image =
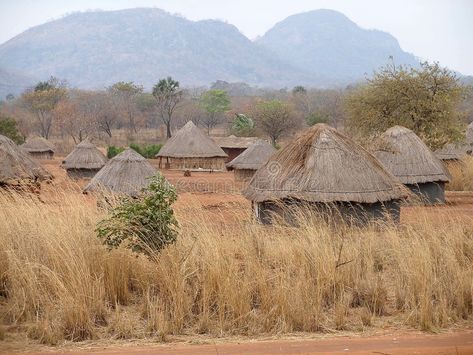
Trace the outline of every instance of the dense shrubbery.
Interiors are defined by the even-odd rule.
[[[19,132],[17,128],[16,122],[14,119],[4,115],[0,114],[0,134],[5,136],[13,140],[15,143],[20,144],[24,143],[24,138]]]
[[[135,144],[131,143],[133,144],[130,144],[130,148],[134,150],[144,157],[148,159],[152,159],[155,158],[155,155],[158,154],[162,146],[162,144],[141,145]],[[109,159],[112,158],[125,150],[125,148],[123,147],[109,146],[107,150],[107,156]]]
[[[162,144],[141,145],[135,144],[130,144],[130,148],[131,148],[140,154],[144,157],[148,159],[152,159],[155,158],[155,155],[158,154],[162,146]]]

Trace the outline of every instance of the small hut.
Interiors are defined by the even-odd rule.
[[[27,151],[31,156],[37,159],[52,159],[54,154],[55,149],[52,143],[42,137],[32,137],[25,142],[21,147]]]
[[[150,177],[156,174],[157,170],[143,157],[135,151],[131,149],[127,149],[110,160],[105,165],[91,180],[84,190],[85,193],[93,191],[104,191],[135,196],[144,188],[148,187]]]
[[[274,147],[268,143],[262,140],[258,140],[247,148],[246,150],[226,165],[228,170],[234,170],[235,181],[250,181],[257,169],[261,167],[276,151]]]
[[[398,222],[400,213],[400,201],[407,196],[406,189],[382,165],[374,156],[347,137],[325,124],[316,124],[276,153],[256,172],[243,194],[252,201],[256,217],[263,223],[271,223],[273,215],[280,215],[291,224],[293,220],[293,206],[304,206],[323,213],[319,215],[330,217],[331,221],[340,219],[351,222],[363,223],[388,217]]]
[[[225,160],[228,156],[221,148],[216,145],[214,141],[197,128],[192,121],[190,121],[173,135],[164,145],[156,156],[159,160],[159,168],[164,167],[168,169],[193,170],[198,170],[202,169],[212,171],[225,169]]]
[[[233,160],[238,156],[244,152],[249,146],[255,143],[259,140],[258,137],[238,137],[231,135],[227,137],[214,137],[213,140],[228,156],[225,163],[227,163]]]
[[[471,122],[467,127],[466,136],[466,140],[467,144],[469,144],[472,148],[473,146],[473,122]]]
[[[35,161],[23,150],[10,139],[0,134],[0,187],[8,187],[17,188],[33,186],[38,186],[40,181],[45,180],[49,180],[53,177]]]
[[[427,204],[445,203],[445,183],[450,180],[450,176],[445,166],[413,131],[401,126],[395,126],[390,128],[380,136],[375,154],[388,171],[389,171],[403,183],[407,187],[418,196]]]
[[[106,156],[93,144],[87,141],[81,141],[74,149],[63,161],[62,165],[66,170],[68,175],[72,178],[76,179],[87,178],[91,178],[106,164],[107,160]]]

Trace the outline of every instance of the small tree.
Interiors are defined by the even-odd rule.
[[[170,76],[165,79],[161,79],[154,87],[152,93],[156,100],[157,105],[158,113],[163,122],[166,126],[167,138],[171,138],[171,125],[174,112],[181,100],[183,95],[183,91],[179,87],[179,82],[174,80]]]
[[[348,128],[357,135],[360,140],[366,139],[370,141],[372,137],[380,134],[390,127],[396,125],[402,125],[412,130],[423,139],[430,148],[434,150],[441,147],[447,143],[461,138],[462,118],[458,108],[462,96],[463,90],[455,74],[445,68],[441,68],[438,63],[430,64],[424,61],[419,68],[412,68],[398,67],[393,64],[385,67],[375,74],[366,84],[359,87],[349,94],[345,102],[346,110],[349,115]]]
[[[37,119],[41,136],[47,139],[49,137],[53,123],[53,111],[59,102],[67,96],[67,92],[64,82],[60,82],[57,78],[51,77],[48,81],[40,82],[31,90],[26,91],[22,96],[22,101],[24,105],[30,112],[34,114]]]
[[[289,105],[278,100],[273,100],[271,101],[261,101],[255,105],[253,117],[257,120],[257,124],[263,132],[267,134],[271,140],[271,142],[275,147],[279,138],[293,128],[294,123],[291,119],[291,113]]]
[[[235,114],[235,118],[232,124],[232,132],[236,134],[238,136],[249,136],[253,134],[254,132],[254,121],[249,117],[243,114]]]
[[[24,137],[18,132],[16,121],[12,118],[4,115],[0,113],[0,134],[5,136],[13,140],[15,143],[20,144],[24,143]]]
[[[230,106],[230,100],[226,91],[222,90],[208,90],[202,94],[199,100],[200,104],[202,108],[207,114],[202,122],[207,129],[207,133],[209,134],[211,129],[221,122],[223,113],[229,110]]]
[[[166,246],[176,241],[178,228],[178,224],[171,206],[177,199],[177,194],[175,190],[166,180],[162,175],[158,174],[150,179],[150,184],[136,199],[130,198],[123,198],[120,204],[112,210],[110,216],[100,222],[97,227],[97,234],[104,244],[111,248],[116,248],[122,245],[135,251],[144,253],[150,255],[161,250]]]
[[[136,85],[132,82],[125,82],[121,81],[116,83],[108,88],[108,91],[112,96],[117,104],[125,115],[128,122],[128,127],[130,132],[137,133],[136,120],[136,97],[143,92],[143,86]]]

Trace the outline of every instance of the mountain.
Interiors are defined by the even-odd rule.
[[[391,35],[383,31],[363,29],[341,13],[331,10],[322,9],[299,14],[293,15],[278,23],[257,40],[258,44],[270,50],[284,60],[293,65],[315,73],[324,73],[339,82],[349,82],[358,80],[388,62],[391,55],[396,64],[418,65],[416,58],[411,54],[405,52],[401,49],[397,40]]]
[[[52,75],[66,80],[73,86],[84,88],[101,88],[118,81],[134,81],[149,89],[162,77],[171,76],[187,86],[207,85],[218,80],[229,82],[242,82],[257,86],[290,87],[295,85],[318,86],[328,86],[347,83],[360,78],[387,61],[388,55],[393,55],[397,63],[416,63],[413,56],[402,52],[395,38],[383,32],[363,30],[343,15],[334,11],[322,10],[292,16],[281,22],[255,42],[242,35],[235,26],[217,20],[191,21],[152,7],[125,10],[76,13],[32,28],[0,45],[0,67],[12,72],[17,71],[44,80]]]
[[[66,79],[73,85],[86,88],[101,87],[121,80],[137,82],[149,88],[161,78],[170,75],[187,85],[203,85],[219,79],[230,81],[242,81],[254,84],[281,85],[302,80],[309,75],[301,70],[292,68],[252,42],[238,31],[237,27],[219,21],[209,20],[194,22],[157,9],[146,8],[106,12],[94,12],[78,13],[29,29],[0,46],[0,66],[23,71],[42,78],[47,78],[51,75]]]
[[[7,95],[11,94],[15,96],[18,95],[28,88],[34,85],[37,81],[36,79],[30,76],[20,73],[7,70],[0,68],[0,101],[6,98]]]

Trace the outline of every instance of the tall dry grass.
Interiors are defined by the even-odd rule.
[[[299,228],[261,226],[252,222],[247,211],[236,211],[237,216],[218,216],[189,205],[177,212],[182,225],[178,242],[151,258],[135,255],[126,250],[107,251],[94,236],[94,225],[105,214],[83,196],[64,193],[52,203],[44,203],[36,198],[0,195],[0,309],[4,326],[14,325],[26,329],[29,337],[43,343],[55,344],[65,339],[74,340],[101,338],[133,338],[154,337],[164,339],[171,334],[252,335],[307,331],[360,330],[389,323],[431,330],[473,320],[473,225],[450,218],[448,222],[435,225],[420,216],[417,224],[400,226],[373,226],[365,228],[330,227],[315,219],[302,220]]]
[[[458,162],[448,163],[447,167],[449,171],[452,176],[451,182],[447,184],[446,189],[454,191],[473,191],[473,156],[467,156],[469,155],[463,157],[461,161]]]

